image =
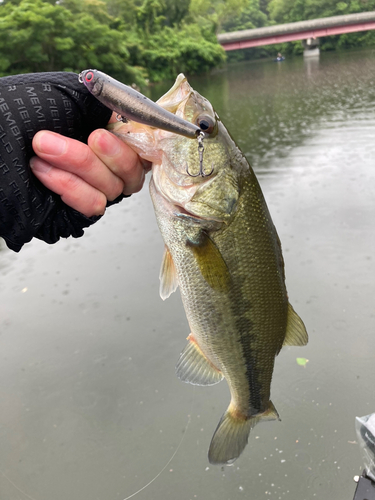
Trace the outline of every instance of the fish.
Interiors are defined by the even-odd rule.
[[[231,395],[229,406],[220,419],[209,446],[208,459],[211,464],[231,464],[240,456],[248,442],[250,430],[259,422],[279,419],[278,413],[270,398],[271,383],[275,360],[283,346],[305,346],[308,341],[308,336],[303,322],[288,301],[281,244],[258,181],[249,163],[230,135],[209,101],[192,88],[184,75],[180,74],[172,88],[157,101],[158,105],[204,130],[203,155],[195,140],[133,122],[114,124],[111,130],[137,151],[140,156],[152,162],[152,175],[149,186],[157,221],[165,246],[160,275],[160,295],[164,301],[179,287],[190,330],[188,342],[177,363],[176,372],[181,381],[195,385],[210,386],[226,379]],[[206,174],[201,175],[202,158]]]

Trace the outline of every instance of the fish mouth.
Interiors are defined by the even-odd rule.
[[[184,74],[180,73],[177,77],[175,82],[173,86],[157,101],[157,104],[169,111],[183,118],[184,118],[184,111],[185,105],[190,96],[194,92],[192,88],[189,84]]]

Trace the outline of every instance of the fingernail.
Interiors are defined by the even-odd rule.
[[[67,145],[66,139],[62,136],[49,132],[39,132],[39,133],[34,140],[39,151],[38,152],[55,156],[59,156],[65,152]]]
[[[121,148],[119,143],[119,139],[118,139],[111,133],[105,130],[101,130],[97,133],[98,135],[95,141],[100,153],[108,157],[112,157],[118,155],[120,152]]]
[[[32,170],[37,172],[44,173],[48,173],[51,168],[52,168],[51,165],[50,165],[39,158],[37,157],[32,157],[30,160],[30,166]]]

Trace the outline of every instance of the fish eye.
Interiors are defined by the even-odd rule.
[[[94,77],[94,76],[93,72],[88,72],[85,76],[85,80],[88,82],[90,82]]]
[[[215,122],[212,117],[211,117],[207,115],[202,115],[197,118],[197,124],[200,128],[201,130],[207,134],[211,134],[214,130],[215,126]]]

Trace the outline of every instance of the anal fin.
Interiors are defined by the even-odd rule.
[[[214,385],[220,382],[224,378],[222,373],[210,363],[194,340],[192,336],[189,336],[189,342],[181,354],[176,367],[176,373],[179,379],[187,383],[204,386],[209,385]]]
[[[290,304],[288,304],[288,313],[286,334],[283,346],[305,346],[308,342],[308,335],[304,323],[298,315]]]

